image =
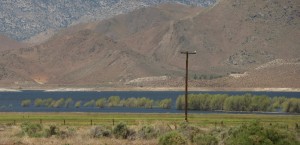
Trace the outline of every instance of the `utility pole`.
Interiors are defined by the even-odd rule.
[[[181,54],[186,54],[186,69],[185,84],[185,121],[188,122],[187,112],[188,106],[188,62],[189,54],[196,54],[196,51],[192,52],[186,51],[181,51]]]

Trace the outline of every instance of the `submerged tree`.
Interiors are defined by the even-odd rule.
[[[95,102],[96,107],[100,108],[104,108],[105,107],[106,99],[104,98],[99,98],[98,100],[97,98],[96,104]]]
[[[31,104],[31,100],[29,99],[25,99],[27,100],[22,100],[21,102],[21,106],[24,107],[29,107]]]

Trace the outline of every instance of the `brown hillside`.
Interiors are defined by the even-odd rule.
[[[300,58],[300,44],[298,40],[300,32],[300,13],[298,8],[299,2],[290,0],[263,1],[259,0],[248,1],[242,0],[220,0],[215,6],[208,8],[191,7],[183,5],[167,4],[156,7],[144,8],[103,21],[77,25],[62,31],[43,44],[33,47],[20,49],[3,53],[0,61],[4,68],[11,71],[27,80],[38,83],[55,84],[66,84],[73,85],[77,84],[92,85],[101,84],[120,85],[129,84],[139,78],[148,77],[147,79],[138,79],[138,81],[143,81],[138,85],[144,85],[143,80],[149,81],[149,77],[153,77],[152,81],[165,76],[169,79],[162,79],[163,83],[158,80],[158,84],[149,83],[153,86],[159,86],[159,84],[169,86],[178,86],[184,73],[185,61],[185,56],[180,54],[180,50],[196,50],[197,54],[190,57],[190,64],[191,74],[200,75],[204,74],[209,75],[213,74],[226,76],[234,72],[251,74],[246,77],[238,80],[229,76],[214,80],[196,81],[192,83],[194,86],[223,87],[300,87],[300,84],[284,80],[289,79],[291,74],[297,80],[300,76],[294,73],[298,71],[299,65],[287,66],[283,65],[275,68],[265,68],[261,70],[254,69],[276,59],[293,60]],[[276,77],[281,79],[272,79]]]
[[[17,48],[26,47],[26,44],[21,43],[7,37],[3,35],[0,35],[0,51],[7,50],[15,49]]]

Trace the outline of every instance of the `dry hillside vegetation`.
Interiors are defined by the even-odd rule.
[[[180,50],[196,50],[197,54],[190,57],[190,71],[191,75],[210,75],[223,76],[223,78],[211,80],[207,79],[203,80],[199,79],[193,80],[191,85],[201,87],[300,87],[299,74],[300,43],[298,40],[300,32],[300,20],[299,1],[285,0],[262,1],[258,0],[247,1],[243,0],[220,0],[215,6],[204,8],[173,4],[167,4],[154,7],[142,8],[127,14],[123,14],[103,21],[76,25],[60,32],[41,45],[19,49],[1,53],[0,64],[2,64],[2,71],[12,75],[3,75],[1,82],[13,84],[17,82],[27,85],[34,83],[53,85],[54,84],[79,85],[99,85],[122,86],[137,78],[165,76],[169,79],[158,80],[156,79],[152,82],[139,82],[138,86],[181,86],[182,77],[184,73],[185,63],[185,56],[180,54]],[[283,64],[279,66],[257,68],[278,59],[285,61],[293,60],[293,64]],[[250,74],[240,78],[230,77],[231,73]]]

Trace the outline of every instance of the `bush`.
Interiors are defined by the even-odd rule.
[[[158,135],[162,135],[168,132],[172,131],[172,130],[168,124],[164,122],[160,121],[158,121],[154,123],[154,127],[157,132]]]
[[[35,124],[28,122],[24,122],[26,123],[22,123],[21,126],[22,134],[24,135],[28,135],[30,137],[42,137],[44,135],[42,127],[43,126],[39,124]]]
[[[160,137],[159,141],[159,145],[186,145],[187,143],[186,137],[185,139],[180,133],[173,131],[174,132],[170,132]]]
[[[29,99],[25,99],[27,100],[22,100],[21,105],[23,107],[29,107],[31,103],[31,100]]]
[[[153,126],[143,126],[138,132],[138,134],[139,138],[146,139],[152,139],[157,137],[158,133]]]
[[[129,129],[128,129],[127,125],[121,122],[122,123],[117,124],[117,126],[113,129],[113,133],[116,138],[118,138],[127,139],[130,133]]]
[[[46,134],[46,137],[51,137],[51,136],[59,134],[59,128],[58,127],[54,125],[50,125],[49,129],[47,129],[45,130]]]
[[[179,132],[181,132],[187,139],[192,140],[193,140],[194,136],[198,134],[203,133],[203,132],[201,129],[196,126],[188,124],[190,123],[184,122],[180,124],[179,128]]]
[[[61,138],[64,139],[69,137],[73,137],[75,135],[76,129],[74,128],[70,128],[66,127],[68,128],[63,129],[60,131],[59,132],[57,135]]]
[[[218,141],[216,137],[213,136],[208,134],[200,134],[196,135],[193,139],[193,142],[198,145],[218,145]]]
[[[111,131],[103,127],[97,126],[98,127],[93,127],[90,132],[90,136],[93,138],[107,137],[111,137]]]
[[[276,126],[267,127],[263,127],[259,122],[254,122],[248,125],[243,125],[239,127],[235,128],[232,129],[228,131],[229,136],[225,143],[227,144],[234,145],[238,145],[242,144],[247,145],[258,144],[273,144],[278,145],[291,144],[291,145],[295,144],[295,145],[300,143],[296,140],[295,135],[296,134],[294,134],[278,127]]]

